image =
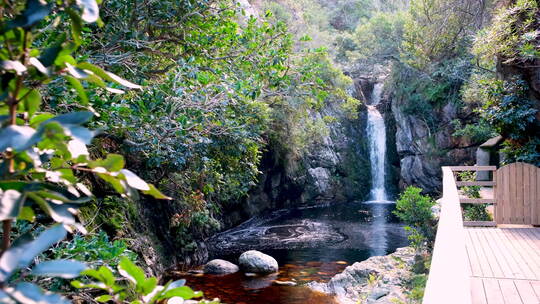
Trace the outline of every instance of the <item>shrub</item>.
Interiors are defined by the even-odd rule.
[[[435,204],[434,200],[430,197],[421,194],[422,189],[412,186],[410,186],[401,194],[396,202],[396,210],[393,212],[407,225],[405,228],[409,234],[409,240],[414,248],[418,251],[425,249],[431,250],[435,237],[435,220],[433,215],[431,209]]]

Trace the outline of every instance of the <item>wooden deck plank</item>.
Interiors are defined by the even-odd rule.
[[[540,231],[539,234],[535,234],[534,231],[539,229],[523,229],[523,233],[525,233],[528,237],[530,241],[533,245],[533,248],[537,248],[534,250],[540,250]]]
[[[540,281],[531,281],[530,283],[534,291],[538,301],[540,304]]]
[[[502,292],[497,279],[488,278],[484,278],[483,283],[487,301],[488,304],[505,304],[505,303]]]
[[[530,247],[518,231],[522,228],[516,228],[514,229],[501,229],[501,232],[506,234],[510,237],[512,246],[513,245],[517,247],[520,254],[525,261],[525,265],[527,265],[532,273],[533,276],[528,279],[540,279],[540,257],[534,249]]]
[[[531,263],[526,259],[525,254],[522,249],[512,236],[503,229],[497,229],[501,238],[503,243],[510,249],[512,253],[514,258],[522,270],[524,275],[526,279],[536,279],[536,274],[532,270]]]
[[[487,244],[488,243],[493,254],[496,258],[503,273],[503,277],[507,278],[510,277],[514,277],[514,271],[510,265],[509,258],[503,250],[501,245],[493,236],[492,231],[495,229],[491,229],[485,228],[487,229],[483,229],[483,235],[486,239]]]
[[[465,228],[465,242],[471,270],[471,294],[472,304],[540,304],[540,254],[537,245],[540,240],[540,228]],[[483,273],[483,269],[489,270]]]
[[[472,243],[470,235],[467,230],[466,230],[464,234],[465,236],[465,242],[469,263],[469,267],[472,276],[483,276],[483,274],[478,257],[476,250]]]
[[[498,258],[488,242],[488,237],[485,236],[487,228],[482,228],[475,229],[478,240],[486,256],[494,277],[499,278],[505,277],[505,275]]]
[[[490,235],[494,242],[498,245],[501,250],[502,254],[507,261],[511,269],[512,276],[509,278],[525,279],[526,277],[518,259],[517,261],[514,256],[518,253],[513,250],[513,247],[507,246],[504,242],[500,234],[497,229],[489,229]]]
[[[535,293],[533,288],[530,282],[525,280],[515,280],[514,283],[519,293],[521,300],[523,304],[539,304],[540,300]]]
[[[470,234],[471,240],[474,245],[474,247],[478,256],[478,261],[480,262],[480,266],[482,270],[483,277],[492,277],[494,276],[493,271],[488,260],[488,258],[476,234],[476,229],[478,228],[471,228],[465,230]]]
[[[505,303],[508,303],[523,304],[522,300],[516,287],[513,280],[503,279],[499,279],[498,281]]]
[[[471,292],[472,304],[488,304],[487,301],[485,292],[482,280],[482,278],[472,278],[471,281]],[[532,286],[531,289],[532,291]]]

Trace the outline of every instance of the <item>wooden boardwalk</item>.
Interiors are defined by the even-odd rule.
[[[472,304],[540,304],[540,228],[465,228],[465,245],[468,259],[471,282]]]

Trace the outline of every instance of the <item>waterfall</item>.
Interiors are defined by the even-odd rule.
[[[371,104],[367,106],[368,110],[367,123],[367,132],[369,148],[369,155],[371,167],[371,175],[372,185],[369,198],[371,205],[371,213],[373,219],[371,229],[371,237],[369,241],[370,247],[370,251],[372,255],[387,255],[388,243],[387,218],[389,210],[382,203],[389,203],[386,192],[385,185],[386,139],[386,129],[383,117],[376,107],[380,103],[383,86],[383,83],[375,83],[371,97]]]
[[[367,106],[368,110],[367,125],[367,132],[369,147],[369,155],[371,166],[371,171],[372,187],[370,193],[370,200],[375,201],[387,201],[387,196],[385,186],[385,167],[386,145],[386,132],[384,120],[381,114],[376,107],[380,103],[383,84],[377,82],[374,86],[371,98],[371,104]]]

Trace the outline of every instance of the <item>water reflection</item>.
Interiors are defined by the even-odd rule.
[[[208,241],[211,258],[222,258],[235,263],[242,252],[252,249],[257,249],[276,258],[280,266],[279,273],[273,276],[247,277],[241,273],[224,276],[204,275],[200,274],[185,276],[189,285],[204,292],[207,298],[219,297],[226,303],[273,303],[278,304],[335,303],[333,297],[314,292],[300,285],[313,281],[327,281],[334,275],[344,270],[347,265],[363,260],[375,255],[383,255],[393,252],[396,248],[406,246],[407,242],[402,226],[393,215],[394,204],[354,202],[355,203],[277,211],[268,215],[255,218],[235,228],[220,234]],[[296,282],[299,286],[276,285],[275,280]]]

